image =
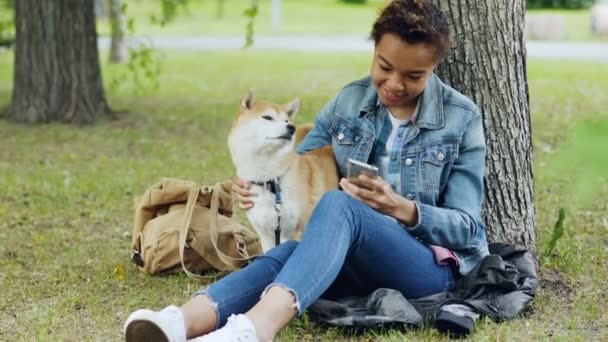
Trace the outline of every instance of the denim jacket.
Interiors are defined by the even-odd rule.
[[[404,227],[425,244],[442,246],[451,249],[459,260],[461,274],[467,274],[488,252],[485,228],[480,217],[484,191],[483,181],[485,157],[485,144],[481,115],[476,105],[466,97],[443,83],[434,73],[429,79],[420,99],[418,115],[408,137],[403,142],[401,153],[401,189],[396,189],[400,194],[416,203],[418,214],[418,224]],[[341,177],[345,175],[348,157],[368,163],[378,149],[377,139],[391,130],[385,127],[390,124],[385,111],[380,111],[376,90],[368,76],[367,77],[349,84],[323,108],[316,118],[314,127],[296,149],[302,153],[331,144]]]

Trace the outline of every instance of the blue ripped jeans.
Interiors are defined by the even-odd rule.
[[[289,241],[274,248],[242,269],[198,291],[195,295],[205,294],[217,305],[218,327],[224,326],[229,315],[246,312],[258,302],[265,289],[275,285],[281,286],[293,292],[299,314],[319,298],[332,299],[356,295],[367,295],[380,287],[396,289],[407,298],[415,298],[449,290],[454,282],[451,266],[437,264],[431,249],[416,239],[393,219],[381,214],[343,192],[336,190],[324,195],[314,210],[305,232],[300,242]]]

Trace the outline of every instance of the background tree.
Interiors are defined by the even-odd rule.
[[[122,0],[110,0],[110,13],[111,35],[110,55],[109,59],[111,63],[120,63],[125,61],[129,55],[125,41],[126,27],[125,15],[124,17],[125,8]]]
[[[28,0],[15,0],[15,21],[16,31],[14,80],[11,103],[8,110],[8,117],[20,122],[35,123],[58,121],[81,124],[92,123],[98,118],[111,113],[106,101],[101,75],[98,54],[93,0],[56,0],[50,1]]]
[[[95,14],[97,18],[104,18],[108,17],[108,11],[109,1],[112,1],[110,0],[94,0],[94,6]]]
[[[488,228],[490,240],[521,244],[536,252],[536,241],[531,124],[527,78],[524,26],[525,20],[525,0],[433,0],[447,15],[453,35],[453,49],[447,59],[438,69],[439,77],[474,100],[480,107],[483,114],[487,146],[484,218]]]
[[[216,17],[220,19],[224,17],[225,9],[225,1],[227,0],[217,0],[217,4]]]

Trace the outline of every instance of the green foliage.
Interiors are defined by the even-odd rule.
[[[11,45],[14,40],[15,30],[14,21],[12,17],[7,17],[0,14],[0,46],[5,45]]]
[[[154,89],[158,89],[159,85],[159,78],[161,71],[161,61],[159,52],[142,42],[136,48],[129,48],[129,58],[127,64],[129,72],[130,71],[137,89],[143,90],[146,86],[151,85]]]
[[[178,15],[180,10],[187,8],[188,0],[160,0],[160,16],[156,16],[155,14],[151,14],[150,17],[152,23],[162,26],[164,26],[176,19]]]
[[[134,46],[129,46],[129,57],[127,63],[127,72],[119,73],[115,77],[110,84],[111,90],[115,90],[126,82],[127,78],[131,78],[136,89],[141,93],[148,87],[158,90],[159,84],[159,79],[161,72],[161,54],[145,41],[140,41]],[[187,9],[188,0],[160,0],[160,16],[152,13],[149,16],[152,23],[163,27],[172,22],[176,19],[180,11]],[[121,10],[127,18],[127,35],[133,37],[136,35],[135,18],[127,16],[127,3],[125,2],[122,6]]]
[[[255,27],[254,29],[255,19],[258,15],[259,7],[258,0],[251,0],[251,4],[249,8],[247,8],[243,11],[243,15],[247,18],[246,31],[246,41],[244,46],[245,48],[249,47],[253,45],[254,41]]]
[[[118,33],[120,37],[126,33],[122,31],[124,30],[123,29],[121,21],[116,18],[112,18],[110,15],[110,21],[111,29],[113,34]],[[127,5],[126,1],[121,3],[120,11],[122,16],[125,16],[127,11]],[[133,20],[128,20],[127,26],[132,30],[133,30]]]
[[[575,9],[588,8],[592,6],[595,2],[595,0],[527,0],[527,8],[531,9],[540,8],[563,9]]]
[[[0,46],[9,46],[13,43],[15,35],[14,10],[14,5],[13,0],[0,0]]]
[[[135,47],[129,47],[128,72],[137,88],[141,91],[150,84],[154,89],[159,87],[158,79],[161,71],[161,66],[159,53],[148,44],[141,42]],[[158,25],[164,26],[173,21],[177,16],[180,9],[187,6],[189,0],[160,0],[161,7],[160,18],[154,14],[150,14],[150,21]],[[259,11],[259,7],[258,0],[251,0],[251,5],[243,11],[243,15],[247,18],[246,31],[246,40],[244,48],[252,46],[254,41],[255,28],[254,23]],[[112,81],[110,85],[111,89],[114,90],[124,83],[129,76],[124,73],[117,75]],[[132,16],[127,19],[127,26],[128,36],[134,36],[136,31],[135,28],[135,20]],[[123,3],[122,9],[123,15],[127,16],[127,3]]]
[[[139,41],[136,46],[128,46],[129,54],[127,62],[127,69],[115,74],[110,83],[110,91],[114,91],[124,85],[125,85],[130,78],[138,92],[143,92],[148,86],[158,90],[159,84],[159,78],[161,71],[161,60],[159,52],[157,51],[144,41]],[[136,32],[135,19],[129,16],[128,9],[128,4],[124,2],[121,8],[121,12],[127,19],[127,37],[134,37]],[[170,9],[168,13],[173,14],[163,14],[163,17],[170,18],[174,18],[175,13],[175,9]],[[163,25],[169,21],[162,21]],[[162,13],[166,13],[164,9]]]
[[[552,254],[554,250],[557,245],[558,240],[563,236],[564,232],[564,227],[565,211],[564,207],[559,209],[558,219],[553,228],[551,238],[543,254],[545,258],[549,258]]]
[[[129,1],[129,8],[132,16],[137,19],[138,35],[163,36],[188,35],[232,35],[244,37],[247,23],[250,19],[242,13],[244,9],[251,7],[251,0],[220,0],[225,2],[224,15],[221,19],[217,17],[217,0],[189,0],[186,11],[181,11],[178,17],[168,25],[162,27],[150,21],[150,13],[158,13],[158,0]],[[385,0],[370,0],[364,5],[351,5],[335,0],[282,0],[281,15],[282,19],[280,30],[281,34],[327,35],[367,35],[378,13],[378,9],[386,4]],[[269,0],[258,0],[259,8],[255,21],[255,35],[277,34],[272,24],[272,12]],[[109,35],[109,26],[106,21],[98,20],[98,32],[103,36]],[[314,25],[311,24],[311,18],[314,18]]]

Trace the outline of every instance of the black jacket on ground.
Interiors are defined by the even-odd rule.
[[[334,301],[319,299],[308,309],[311,321],[323,324],[349,327],[357,329],[388,327],[421,327],[426,320],[441,330],[461,335],[471,332],[477,314],[485,315],[497,321],[515,318],[528,305],[534,296],[539,283],[536,271],[536,263],[531,253],[522,247],[513,245],[495,243],[489,245],[490,255],[486,256],[476,267],[464,276],[456,280],[455,287],[452,291],[436,294],[415,299],[406,300],[400,292],[390,289],[379,289],[366,297],[351,297]],[[470,309],[471,313],[444,314],[450,306]],[[466,316],[464,321],[460,320],[459,315]]]

